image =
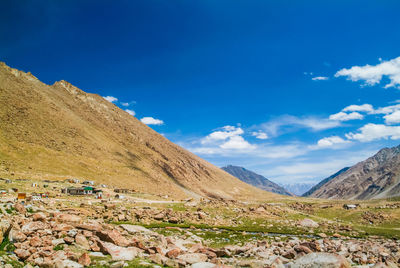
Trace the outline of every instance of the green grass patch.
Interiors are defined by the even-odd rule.
[[[63,250],[64,249],[64,245],[63,244],[59,244],[59,245],[54,246],[53,250],[59,251],[57,250]]]
[[[16,249],[13,243],[9,241],[8,235],[4,235],[6,236],[4,237],[2,243],[0,245],[0,251],[3,251],[12,252]]]

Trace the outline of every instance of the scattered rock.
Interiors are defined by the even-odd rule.
[[[33,221],[44,221],[46,218],[46,214],[42,212],[38,212],[32,215]]]
[[[348,261],[343,257],[337,254],[325,253],[310,253],[296,260],[293,265],[289,266],[292,268],[350,268],[350,265]]]
[[[300,221],[299,220],[299,225],[303,227],[312,228],[318,228],[319,226],[319,224],[311,219],[305,218],[307,219],[304,219]]]
[[[19,203],[16,203],[14,206],[15,209],[21,214],[26,214],[26,208],[24,207],[25,206]]]
[[[127,248],[118,246],[108,242],[100,242],[100,248],[103,253],[110,254],[113,260],[121,260],[128,261],[132,260],[137,256],[139,252],[139,248],[129,247]]]
[[[90,246],[88,241],[86,237],[80,234],[79,234],[75,236],[75,243],[79,246],[86,250],[90,250]]]
[[[208,258],[207,255],[200,253],[188,253],[177,256],[177,259],[181,260],[189,264],[193,264],[202,262],[206,262]]]
[[[91,263],[91,259],[88,253],[84,252],[86,253],[84,253],[79,257],[78,262],[80,264],[84,266],[89,266]]]

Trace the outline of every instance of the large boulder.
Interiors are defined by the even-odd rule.
[[[12,228],[9,233],[8,237],[10,242],[21,242],[25,241],[27,237],[24,233],[19,230]]]
[[[119,260],[128,261],[132,260],[137,257],[137,256],[140,251],[138,248],[133,247],[129,247],[127,248],[118,246],[108,242],[99,242],[100,249],[103,253],[111,255],[112,259],[115,260]]]
[[[319,224],[313,220],[308,218],[304,219],[300,221],[299,220],[299,225],[303,227],[312,228],[318,228],[319,226]]]
[[[86,237],[80,234],[79,234],[75,236],[75,243],[79,246],[86,250],[90,250],[90,246],[88,241]]]
[[[65,259],[67,260],[62,260],[55,262],[54,267],[57,268],[83,268],[84,266],[78,263],[71,260]]]
[[[293,268],[350,268],[350,265],[348,261],[343,257],[337,254],[327,253],[310,253],[296,260],[293,264],[288,267]]]
[[[26,210],[25,206],[19,203],[16,203],[14,206],[15,209],[21,214],[26,214],[27,211]]]
[[[21,229],[22,232],[26,234],[32,233],[37,231],[39,230],[43,230],[48,228],[48,225],[42,222],[38,221],[33,221],[35,222],[29,222],[23,225]]]
[[[103,229],[101,224],[98,221],[94,220],[88,220],[81,224],[77,225],[76,224],[76,228],[85,230],[95,232],[99,232]]]
[[[14,252],[17,257],[22,260],[24,260],[28,258],[28,256],[29,258],[31,254],[28,250],[22,249],[16,249]]]
[[[88,253],[84,252],[86,253],[84,253],[79,257],[78,262],[80,264],[84,266],[89,266],[91,263],[91,259]]]
[[[96,235],[103,241],[109,242],[115,244],[119,246],[123,246],[124,247],[129,245],[129,241],[123,236],[116,229],[112,229],[112,230],[103,231],[99,232],[96,232]]]
[[[67,223],[73,223],[77,224],[81,222],[82,220],[82,218],[76,215],[70,214],[66,214],[62,213],[57,215],[56,214],[56,219],[58,222]]]
[[[180,255],[176,258],[178,259],[185,262],[189,264],[193,264],[197,263],[206,262],[208,258],[207,255],[200,253],[188,253]]]
[[[33,213],[32,217],[34,221],[45,221],[47,217],[45,213],[41,212],[38,212],[34,214]]]

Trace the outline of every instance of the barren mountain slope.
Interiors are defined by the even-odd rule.
[[[350,168],[346,171],[339,174],[316,190],[309,196],[312,197],[338,199],[370,199],[400,196],[400,146],[390,148],[385,148],[381,150],[376,154],[368,159],[357,164]]]
[[[44,84],[30,74],[11,68],[0,62],[0,175],[7,176],[11,174],[17,178],[50,179],[61,179],[72,177],[94,180],[112,186],[131,188],[143,192],[158,194],[167,194],[174,197],[197,196],[205,196],[229,198],[262,198],[269,194],[244,183],[218,168],[169,141],[121,109],[97,95],[84,92],[65,81],[60,81],[51,86]]]
[[[344,168],[332,175],[324,179],[314,186],[308,191],[303,194],[302,196],[305,197],[311,196],[312,194],[324,185],[342,173],[348,170],[349,168],[350,167],[346,167]]]

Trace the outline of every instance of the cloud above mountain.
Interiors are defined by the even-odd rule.
[[[163,125],[164,123],[164,121],[162,120],[151,117],[144,117],[140,119],[141,122],[147,125]]]
[[[108,101],[114,103],[112,102],[117,102],[118,100],[118,98],[111,96],[107,96],[103,97],[103,98]]]

